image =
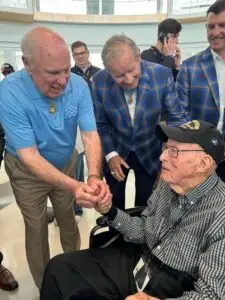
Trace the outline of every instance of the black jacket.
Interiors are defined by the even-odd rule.
[[[90,68],[89,66],[85,72],[82,72],[84,71],[79,68],[79,67],[75,65],[75,66],[71,68],[71,72],[78,75],[79,76],[83,77],[83,79],[87,82],[91,93],[92,93],[92,88],[91,77],[100,70],[101,70],[101,69],[95,66],[91,65],[90,64]]]
[[[156,47],[152,46],[152,47],[148,49],[143,51],[141,54],[141,58],[147,61],[148,61],[162,65],[171,69],[172,72],[174,77],[174,80],[176,80],[177,75],[179,71],[175,69],[175,61],[174,57],[170,56],[166,56],[162,55],[158,49]]]
[[[0,166],[1,168],[1,163],[3,159],[3,155],[5,147],[5,140],[4,138],[5,134],[3,129],[0,123]]]

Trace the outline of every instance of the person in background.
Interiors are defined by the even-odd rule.
[[[194,56],[189,58],[183,62],[177,78],[176,86],[181,103],[185,110],[189,112],[191,119],[197,118],[208,121],[215,125],[222,133],[225,140],[225,120],[224,116],[225,102],[225,23],[225,0],[218,0],[209,7],[207,11],[207,23],[206,25],[209,47]],[[225,182],[225,162],[222,162],[217,169],[218,176]]]
[[[93,65],[92,65],[89,59],[89,51],[86,43],[85,43],[81,41],[75,41],[71,46],[72,55],[74,60],[75,64],[71,69],[71,72],[80,76],[87,82],[89,87],[90,91],[92,91],[92,85],[91,81],[94,74],[100,70],[101,69],[97,67]]]
[[[74,60],[75,64],[71,69],[71,72],[77,75],[82,77],[87,83],[89,87],[91,93],[92,95],[92,85],[91,80],[93,75],[101,69],[99,67],[93,66],[89,60],[89,51],[86,43],[85,43],[81,41],[75,41],[71,46],[72,55]],[[84,181],[84,152],[82,148],[82,150],[78,149],[79,154],[77,159],[76,166],[76,178],[80,181]],[[74,210],[77,222],[79,222],[83,214],[83,208],[79,206],[76,204],[74,204]],[[79,133],[78,136],[78,144],[81,144],[81,141]]]
[[[4,63],[1,67],[1,72],[3,76],[6,76],[10,74],[11,73],[15,72],[15,71],[12,65],[8,63]]]
[[[180,105],[175,88],[171,70],[158,64],[157,65],[140,59],[140,51],[134,41],[125,35],[115,35],[108,40],[105,44],[102,51],[102,58],[105,68],[97,73],[93,77],[93,98],[98,131],[100,136],[104,154],[104,160],[103,173],[113,195],[113,203],[121,209],[125,209],[125,188],[129,170],[133,169],[135,176],[135,185],[136,191],[135,206],[145,206],[151,193],[160,168],[160,163],[159,158],[161,151],[161,142],[156,138],[155,129],[161,118],[161,114],[164,112],[167,122],[174,125],[184,123],[187,117],[184,113]]]
[[[25,244],[28,263],[36,285],[40,289],[45,266],[49,259],[48,229],[46,217],[47,200],[48,196],[52,203],[60,231],[61,244],[64,252],[72,252],[80,248],[80,234],[74,218],[73,208],[74,198],[78,204],[89,208],[94,207],[97,201],[112,198],[106,183],[100,179],[100,175],[102,154],[100,140],[96,129],[96,125],[90,92],[87,85],[81,78],[70,73],[70,54],[66,43],[56,32],[44,27],[35,27],[25,34],[21,42],[22,58],[25,68],[6,77],[0,84],[0,119],[6,136],[5,169],[9,177],[17,203],[23,215],[25,224]],[[88,165],[88,176],[87,183],[80,182],[74,179],[75,165],[77,156],[74,150],[76,141],[77,125],[79,125],[86,153]]]
[[[15,279],[11,272],[6,268],[2,265],[3,258],[3,254],[0,250],[0,288],[7,291],[12,291],[16,289],[18,287],[18,283]],[[3,155],[5,147],[4,131],[0,123],[0,167],[1,169],[1,164],[3,159]],[[3,230],[3,228],[0,229]]]
[[[215,171],[217,164],[224,160],[224,141],[220,132],[211,124],[204,121],[194,120],[178,127],[171,127],[162,123],[156,127],[156,136],[165,143],[160,158],[162,165],[162,170],[158,186],[148,201],[148,206],[139,217],[132,217],[125,212],[115,207],[112,202],[108,202],[103,205],[99,201],[96,208],[105,218],[110,226],[123,235],[124,241],[120,241],[120,246],[104,248],[87,249],[74,253],[60,255],[52,259],[46,268],[39,300],[64,300],[95,299],[108,300],[115,299],[138,300],[157,300],[162,299],[173,300],[225,300],[225,294],[225,200],[225,184],[217,175]]]
[[[175,81],[179,71],[181,62],[181,53],[180,48],[178,44],[179,42],[178,38],[180,33],[182,29],[182,25],[176,20],[171,18],[168,18],[160,23],[158,26],[158,38],[157,42],[155,46],[151,46],[149,49],[145,50],[141,53],[141,58],[148,61],[160,64],[171,69]]]

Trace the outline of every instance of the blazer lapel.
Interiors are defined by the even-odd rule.
[[[200,63],[202,69],[205,75],[212,93],[214,100],[219,110],[220,107],[219,90],[217,79],[216,71],[214,62],[209,46],[204,52],[202,56],[202,60]]]
[[[135,110],[134,127],[134,133],[138,130],[140,122],[141,119],[143,114],[148,106],[147,104],[146,106],[147,101],[151,101],[151,97],[150,86],[149,77],[145,69],[141,63],[141,76],[138,84],[137,93],[136,106]]]
[[[127,104],[124,94],[123,89],[115,83],[114,82],[112,89],[111,88],[112,98],[116,107],[129,127],[132,127],[132,124],[130,115]]]

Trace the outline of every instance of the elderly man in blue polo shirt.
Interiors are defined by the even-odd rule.
[[[11,183],[15,197],[23,215],[25,224],[26,248],[27,260],[36,285],[40,288],[45,265],[49,259],[48,231],[46,219],[47,196],[51,200],[60,229],[60,235],[63,251],[68,252],[80,249],[80,235],[73,215],[72,204],[74,197],[79,205],[86,207],[94,207],[98,201],[108,201],[111,195],[107,185],[100,179],[101,161],[102,154],[99,137],[97,133],[91,98],[88,86],[82,78],[70,73],[70,56],[68,48],[64,40],[56,33],[44,27],[38,27],[25,34],[21,44],[23,56],[24,69],[9,76],[0,83],[0,120],[5,131],[6,139],[5,167]],[[73,179],[76,156],[74,150],[77,130],[79,124],[88,162],[89,173],[87,184]]]

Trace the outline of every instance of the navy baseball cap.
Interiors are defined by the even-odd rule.
[[[206,153],[210,155],[218,165],[220,163],[224,160],[224,152],[225,150],[223,137],[219,130],[212,124],[208,122],[201,120],[193,120],[189,122],[182,125],[178,127],[171,127],[164,123],[157,125],[156,130],[156,134],[159,139],[165,142],[169,139],[182,143],[192,143],[200,145]]]

